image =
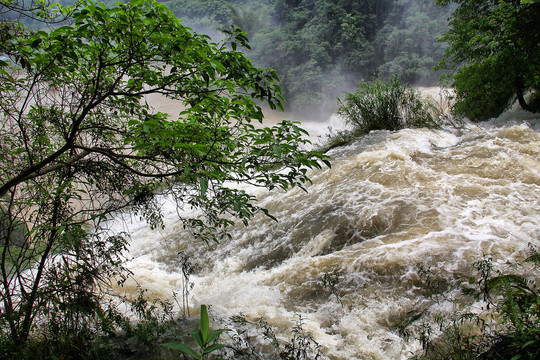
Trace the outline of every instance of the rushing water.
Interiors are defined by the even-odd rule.
[[[524,122],[520,112],[510,112],[497,120],[456,130],[407,129],[395,132],[376,131],[351,145],[330,151],[332,168],[313,172],[308,194],[298,188],[286,192],[256,193],[261,203],[278,219],[277,223],[262,215],[255,218],[248,227],[238,225],[232,232],[232,240],[209,246],[193,240],[176,221],[177,211],[164,199],[165,229],[152,232],[143,224],[132,221],[115,224],[132,232],[129,266],[139,283],[157,296],[170,299],[172,291],[182,291],[182,276],[176,255],[183,251],[199,268],[190,280],[194,285],[189,295],[191,308],[197,309],[199,304],[209,304],[215,316],[225,318],[241,313],[253,320],[263,317],[285,338],[298,313],[304,319],[305,327],[322,347],[324,355],[332,359],[406,359],[420,344],[413,339],[406,340],[399,336],[395,326],[410,312],[426,303],[417,272],[417,264],[423,264],[438,276],[449,279],[468,272],[473,262],[486,254],[501,262],[522,257],[529,242],[540,245],[540,147],[539,120],[533,117]],[[324,273],[338,275],[339,281],[335,286],[341,301],[322,285]],[[315,133],[328,124],[306,124]]]

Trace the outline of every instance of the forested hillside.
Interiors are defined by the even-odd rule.
[[[377,78],[387,80],[396,75],[404,82],[414,85],[434,85],[439,79],[441,74],[434,71],[433,67],[442,58],[445,45],[435,39],[446,32],[446,24],[452,8],[438,6],[431,0],[218,0],[171,0],[163,2],[187,25],[199,31],[214,34],[225,25],[234,24],[246,31],[250,40],[251,50],[247,51],[249,57],[259,66],[270,66],[276,69],[281,79],[281,86],[290,110],[300,110],[304,112],[309,107],[312,112],[325,114],[334,110],[336,97],[342,95],[343,91],[355,89],[359,80]]]

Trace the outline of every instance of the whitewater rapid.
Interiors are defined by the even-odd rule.
[[[194,240],[176,220],[178,215],[171,202],[162,199],[166,228],[152,231],[145,224],[127,216],[113,224],[117,231],[128,230],[132,233],[128,266],[141,286],[155,296],[170,299],[173,291],[182,292],[182,277],[177,256],[180,251],[197,265],[196,273],[191,276],[190,306],[195,314],[200,304],[209,304],[214,316],[224,319],[243,313],[246,318],[254,321],[262,317],[275,328],[278,336],[286,340],[297,315],[301,316],[307,329],[321,346],[324,356],[331,359],[406,359],[420,347],[418,340],[400,337],[397,326],[409,312],[420,309],[427,300],[418,275],[418,264],[428,267],[433,274],[449,280],[470,272],[472,263],[485,255],[492,256],[495,262],[522,259],[529,243],[540,246],[540,119],[513,111],[489,122],[447,130],[406,129],[394,132],[376,131],[349,145],[329,151],[332,167],[312,172],[313,185],[307,187],[307,193],[298,188],[285,192],[248,189],[278,219],[277,223],[262,215],[255,217],[249,226],[237,225],[232,231],[232,240],[208,245]],[[339,280],[335,287],[339,298],[322,285],[323,274],[336,274]],[[329,124],[303,124],[315,134],[322,134]]]

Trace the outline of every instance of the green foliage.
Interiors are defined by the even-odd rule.
[[[321,347],[313,338],[311,334],[304,329],[304,321],[299,314],[291,331],[290,339],[284,340],[279,340],[273,328],[263,317],[254,322],[249,321],[241,314],[231,318],[236,325],[234,331],[238,334],[232,338],[234,344],[230,348],[234,352],[233,356],[226,357],[233,359],[258,360],[266,358],[286,360],[305,360],[309,359],[316,360],[322,357]],[[258,347],[254,346],[249,336],[247,327],[255,327],[260,335],[266,340],[270,342],[270,349],[266,349],[266,355],[262,354]]]
[[[417,273],[419,277],[422,281],[421,288],[425,291],[423,295],[429,298],[438,303],[446,299],[445,294],[453,285],[443,278],[434,274],[430,266],[425,266],[422,264],[417,264]]]
[[[173,319],[172,303],[157,299],[151,300],[146,291],[139,286],[137,288],[137,296],[133,298],[124,298],[123,302],[128,305],[131,310],[134,314],[134,319],[130,319],[120,314],[115,314],[115,320],[117,328],[122,330],[122,338],[120,352],[127,353],[139,353],[153,350],[159,343],[162,339],[176,328],[176,323]]]
[[[224,24],[228,21],[229,15],[229,2],[225,0],[176,0],[172,1],[165,1],[162,3],[172,10],[175,15],[182,18],[195,19],[206,18],[204,17],[210,16],[219,24]]]
[[[266,64],[271,64],[283,77],[284,95],[292,106],[303,109],[304,113],[311,107],[319,105],[326,98],[333,98],[348,86],[344,74],[353,75],[354,79],[369,75],[373,68],[374,50],[372,42],[375,38],[378,27],[384,19],[384,13],[389,5],[387,1],[332,1],[319,0],[297,2],[279,1],[275,3],[276,20],[282,25],[280,31],[280,42],[276,42],[272,45],[274,55],[269,59],[265,59],[258,55],[259,48],[254,47],[254,59]],[[263,32],[256,37],[256,45],[261,41],[268,44],[264,39],[267,35]]]
[[[101,296],[101,308],[96,315],[96,320],[91,323],[96,327],[81,326],[75,331],[59,317],[49,324],[47,328],[40,326],[40,334],[34,334],[28,341],[23,348],[17,348],[17,344],[7,336],[1,336],[0,341],[0,353],[3,359],[9,360],[30,359],[34,360],[67,359],[101,360],[108,359],[128,358],[134,356],[148,358],[154,353],[158,344],[165,339],[177,334],[177,323],[173,321],[172,304],[158,300],[150,300],[146,290],[138,288],[135,298],[123,298],[123,304],[131,310],[132,314],[129,318],[119,310],[119,305],[117,301],[105,301]],[[71,306],[65,303],[66,308]],[[85,323],[83,318],[80,323]]]
[[[502,71],[501,64],[494,63],[489,59],[481,63],[468,64],[463,67],[454,75],[452,84],[456,92],[456,103],[454,107],[456,114],[462,115],[470,119],[477,121],[481,121],[496,117],[502,113],[510,104],[514,90],[512,83],[512,76],[510,72]]]
[[[6,359],[30,358],[35,359],[47,359],[64,356],[69,357],[94,358],[92,354],[99,349],[94,348],[92,339],[100,334],[115,332],[117,324],[114,318],[116,314],[113,307],[103,301],[103,291],[109,288],[112,279],[116,277],[120,283],[126,275],[121,265],[121,254],[125,249],[125,239],[121,236],[110,237],[104,241],[95,242],[82,231],[74,227],[67,227],[73,232],[64,234],[57,240],[57,244],[48,254],[51,262],[47,267],[42,266],[44,253],[51,245],[35,247],[29,246],[14,253],[12,245],[3,248],[3,254],[10,254],[11,259],[2,264],[4,276],[11,275],[10,281],[32,279],[31,276],[37,276],[42,271],[38,288],[32,288],[34,294],[26,294],[26,300],[34,295],[35,307],[29,308],[21,304],[11,304],[7,301],[18,299],[7,284],[3,284],[4,292],[3,297],[4,313],[0,320],[3,341],[9,340],[8,345],[2,349]],[[20,339],[27,323],[27,312],[36,318],[31,327],[38,332],[23,343]],[[26,276],[16,277],[11,274],[22,273]],[[77,349],[72,345],[77,343]],[[28,286],[28,282],[22,284]]]
[[[177,263],[182,273],[182,303],[181,307],[182,311],[184,317],[189,316],[189,294],[191,290],[194,285],[190,280],[190,276],[194,273],[197,267],[185,253],[179,251],[178,256],[178,261]],[[177,294],[173,291],[173,295],[176,299]]]
[[[459,5],[450,21],[450,30],[441,38],[450,44],[445,53],[445,57],[437,67],[457,69],[451,84],[456,90],[458,103],[457,110],[473,120],[481,120],[499,115],[505,108],[511,98],[512,94],[516,96],[522,108],[528,111],[538,111],[537,107],[527,103],[524,97],[526,91],[540,88],[540,34],[540,4],[536,1],[511,1],[493,0],[481,2],[466,0],[443,0],[436,2],[441,5],[455,3]]]
[[[394,2],[392,9],[388,13],[384,26],[378,31],[375,43],[376,48],[377,64],[376,74],[379,79],[390,80],[393,76],[397,76],[403,82],[414,84],[431,85],[437,82],[440,75],[433,71],[434,66],[443,56],[446,44],[435,40],[447,31],[446,20],[451,9],[438,7],[432,0],[420,0],[416,1],[404,1]]]
[[[229,5],[230,13],[229,17],[233,25],[237,26],[247,33],[248,38],[252,38],[253,34],[261,29],[269,26],[269,17],[267,9],[262,7],[257,8],[253,7],[246,8],[244,7],[236,7],[230,4]]]
[[[485,288],[489,290],[490,296],[497,297],[493,300],[489,299],[501,316],[505,329],[496,336],[494,343],[483,356],[487,359],[496,359],[502,356],[507,356],[513,359],[537,359],[540,355],[540,284],[537,284],[538,276],[538,270],[540,270],[540,258],[538,250],[530,246],[530,256],[524,261],[533,264],[535,277],[531,278],[520,274],[504,273],[497,272],[497,276],[488,276],[482,280],[485,284]],[[522,268],[522,264],[517,264],[517,268]]]
[[[318,360],[321,356],[321,352],[320,345],[312,338],[311,334],[305,332],[303,325],[303,320],[299,315],[295,325],[292,329],[292,336],[288,343],[285,344],[283,351],[280,352],[280,358],[283,360],[304,360],[311,359]]]
[[[530,245],[528,257],[522,262],[510,264],[506,271],[502,271],[493,264],[492,258],[487,257],[474,263],[477,276],[457,280],[463,294],[475,301],[482,301],[485,305],[484,311],[480,313],[457,312],[453,317],[437,317],[438,331],[430,324],[424,321],[413,330],[422,344],[422,351],[413,358],[418,359],[446,359],[450,357],[457,359],[537,359],[540,355],[540,297],[538,280],[540,267],[540,256],[536,247]],[[420,319],[424,313],[407,322],[405,327]]]
[[[174,342],[162,344],[163,346],[182,351],[184,353],[197,360],[202,360],[207,358],[207,355],[215,351],[226,347],[226,345],[220,344],[215,342],[221,335],[224,332],[230,330],[222,329],[214,330],[210,331],[208,314],[206,305],[201,305],[200,312],[200,322],[199,329],[190,332],[190,335],[195,341],[200,348],[200,354],[186,344],[179,342]]]
[[[433,71],[433,67],[442,57],[445,45],[436,41],[435,37],[443,34],[446,30],[446,19],[451,9],[437,7],[431,0],[366,0],[362,1],[340,0],[271,1],[267,0],[192,1],[172,0],[165,3],[177,14],[193,27],[209,17],[216,19],[216,28],[232,22],[248,33],[253,47],[248,53],[255,63],[275,68],[282,80],[283,92],[290,110],[301,110],[304,116],[310,110],[312,115],[323,116],[335,110],[335,98],[341,95],[344,90],[353,88],[358,80],[375,76],[389,81],[396,74],[401,81],[431,85],[440,77]],[[228,11],[224,3],[229,5]]]
[[[337,285],[339,284],[340,280],[340,279],[343,275],[344,274],[339,271],[334,271],[332,272],[324,273],[321,280],[322,283],[324,288],[334,295],[340,304],[343,305],[339,291]]]
[[[391,81],[385,83],[378,80],[371,82],[362,82],[359,90],[354,93],[347,93],[343,101],[339,100],[338,114],[344,117],[346,122],[352,125],[362,134],[366,134],[373,130],[398,130],[407,127],[436,127],[437,123],[420,97],[413,89],[401,83],[395,76]]]
[[[215,43],[183,26],[165,7],[153,1],[135,0],[109,8],[103,4],[85,0],[72,7],[55,6],[49,10],[71,20],[51,30],[12,32],[3,45],[10,60],[0,63],[0,204],[1,213],[0,284],[0,331],[19,352],[34,339],[85,333],[97,336],[116,327],[102,306],[103,294],[113,294],[113,281],[123,282],[129,274],[122,266],[122,252],[126,249],[127,235],[108,233],[101,223],[117,212],[133,210],[153,227],[163,226],[155,194],[162,194],[176,200],[177,206],[199,209],[202,216],[178,219],[185,229],[203,241],[217,241],[228,236],[227,227],[238,220],[246,223],[258,212],[272,216],[253,203],[254,197],[236,187],[239,182],[269,189],[284,189],[309,183],[308,170],[329,162],[320,154],[306,149],[306,132],[294,122],[286,121],[269,128],[255,125],[262,121],[261,103],[273,109],[283,109],[282,98],[275,70],[256,68],[239,49],[248,47],[246,36],[235,28],[226,31],[224,42]],[[148,105],[148,94],[178,101],[182,111],[176,120]]]
[[[318,148],[319,152],[326,153],[332,149],[350,144],[351,143],[358,138],[366,135],[357,129],[351,130],[341,130],[335,131],[329,127],[329,133],[326,134],[326,138],[324,138]]]

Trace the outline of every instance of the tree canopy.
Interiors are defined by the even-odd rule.
[[[497,116],[505,109],[512,95],[516,96],[522,108],[528,111],[538,111],[538,105],[527,103],[524,97],[526,91],[540,88],[540,14],[540,2],[536,0],[491,0],[487,1],[465,0],[438,0],[437,4],[444,5],[455,3],[459,6],[452,15],[449,31],[441,38],[450,45],[446,51],[445,57],[438,66],[457,69],[451,84],[456,90],[458,101],[457,110],[472,119],[479,120]]]
[[[433,85],[441,75],[432,69],[442,56],[446,44],[435,41],[436,37],[444,34],[451,7],[439,7],[431,0],[355,0],[304,0],[298,1],[264,0],[168,0],[163,3],[190,26],[207,30],[232,23],[247,31],[252,42],[252,50],[246,51],[252,60],[262,66],[272,66],[280,76],[284,96],[287,100],[288,110],[301,110],[303,115],[311,111],[313,115],[335,110],[335,99],[345,91],[354,90],[361,79],[370,80],[373,76],[388,81],[396,74],[401,81],[412,84]]]
[[[270,128],[256,124],[264,119],[260,104],[282,109],[282,99],[275,70],[258,68],[238,50],[249,46],[243,33],[233,28],[226,32],[225,41],[217,44],[183,26],[167,8],[151,0],[135,0],[110,7],[88,0],[83,0],[74,7],[53,6],[47,10],[67,18],[63,25],[50,31],[33,30],[11,23],[3,39],[1,51],[10,59],[0,62],[0,275],[2,279],[0,294],[0,328],[18,345],[25,344],[35,326],[46,332],[54,322],[77,332],[99,328],[92,323],[104,317],[97,289],[120,275],[121,261],[119,257],[126,240],[118,235],[111,236],[101,230],[101,221],[118,211],[132,209],[154,226],[162,226],[156,194],[167,195],[176,200],[178,207],[197,209],[201,216],[179,217],[184,229],[207,241],[224,239],[227,235],[226,227],[238,219],[246,222],[258,211],[268,212],[253,204],[254,197],[235,186],[240,183],[272,189],[299,186],[309,182],[308,169],[320,167],[327,160],[318,153],[307,150],[306,132],[293,122],[284,121]],[[150,93],[176,100],[184,106],[177,120],[153,109],[146,98]]]

